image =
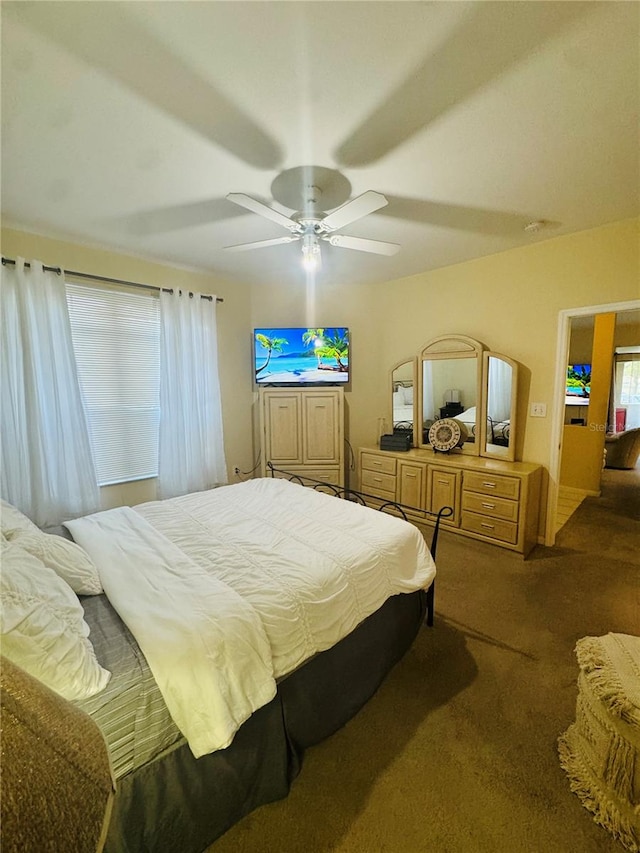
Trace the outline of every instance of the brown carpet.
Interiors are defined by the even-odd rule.
[[[604,471],[602,498],[587,498],[562,530],[553,549],[537,547],[526,562],[512,553],[445,533],[439,543],[435,628],[422,628],[416,642],[366,707],[336,735],[306,753],[303,769],[286,800],[259,808],[210,847],[211,853],[365,853],[619,853],[624,849],[591,819],[570,788],[557,756],[557,737],[575,717],[577,666],[573,648],[580,637],[615,632],[640,634],[640,471]]]

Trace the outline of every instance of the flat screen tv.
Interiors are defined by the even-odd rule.
[[[288,328],[256,328],[253,333],[255,382],[261,385],[278,385],[289,386],[346,384],[350,378],[349,330],[345,327],[305,328]]]
[[[582,402],[588,404],[590,394],[591,376],[591,364],[570,364],[567,369],[566,392],[567,403],[579,404]]]

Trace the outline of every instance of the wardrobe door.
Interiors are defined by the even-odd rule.
[[[309,390],[302,393],[303,423],[303,461],[305,465],[340,465],[343,437],[341,406],[342,396],[333,390],[315,392]]]
[[[278,392],[272,393],[267,391],[264,395],[263,405],[264,417],[264,440],[265,462],[272,462],[274,466],[279,467],[295,464],[301,464],[303,460],[302,443],[301,401],[299,392],[286,393]]]

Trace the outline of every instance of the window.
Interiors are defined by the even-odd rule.
[[[621,367],[622,368],[620,402],[623,405],[631,405],[640,404],[640,358],[637,360],[630,360],[622,362]]]
[[[616,418],[621,417],[619,424],[616,419],[616,432],[640,427],[640,346],[630,346],[617,348],[614,357],[615,371],[614,406],[616,410],[623,409],[623,414],[616,413]]]
[[[74,347],[79,377],[88,419],[94,460],[100,486],[154,477],[158,474],[158,447],[160,367],[160,327],[159,300],[155,294],[132,293],[67,283],[67,295]]]

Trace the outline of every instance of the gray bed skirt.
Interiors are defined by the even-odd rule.
[[[410,647],[424,621],[426,605],[424,591],[391,597],[380,609],[334,647],[318,655],[280,682],[276,697],[242,725],[229,748],[195,759],[184,742],[119,780],[105,851],[112,853],[200,853],[241,818],[260,805],[284,798],[301,768],[304,750],[331,735],[355,715],[375,692],[387,674]]]

